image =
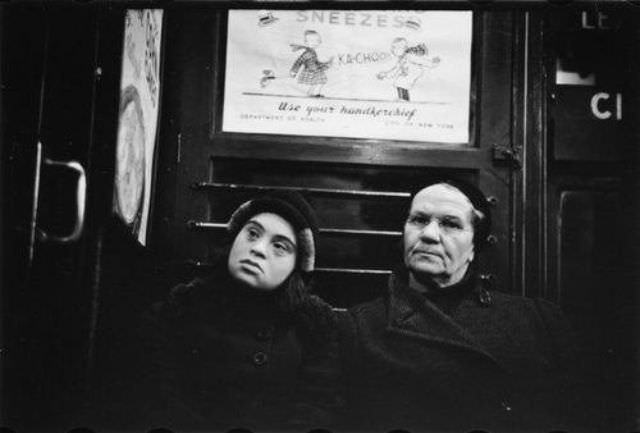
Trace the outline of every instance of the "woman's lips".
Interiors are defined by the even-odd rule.
[[[441,258],[441,256],[439,253],[431,251],[419,250],[414,250],[413,253],[414,255],[418,255],[434,257]]]
[[[251,269],[254,269],[260,272],[263,272],[263,270],[259,264],[249,259],[244,259],[240,261],[240,264],[244,265]]]

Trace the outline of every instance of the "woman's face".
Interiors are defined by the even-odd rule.
[[[436,184],[425,188],[416,194],[412,202],[410,212],[404,228],[405,263],[415,280],[430,280],[442,287],[453,285],[462,279],[474,257],[474,249],[473,206],[466,195],[456,188],[446,184]]]
[[[293,228],[289,222],[277,214],[271,213],[261,213],[255,215],[245,224],[236,237],[229,252],[228,267],[229,272],[233,278],[253,288],[268,291],[276,289],[287,279],[294,269],[296,263],[297,253],[296,236]]]

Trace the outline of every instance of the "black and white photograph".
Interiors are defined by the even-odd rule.
[[[631,433],[640,430],[640,5],[636,0],[517,1],[513,0],[54,0],[11,0],[0,3],[0,432],[4,433],[472,433]]]

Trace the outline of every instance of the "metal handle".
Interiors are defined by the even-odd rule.
[[[38,235],[41,241],[64,243],[69,243],[78,240],[82,233],[84,228],[84,224],[86,201],[86,174],[84,169],[80,163],[76,161],[57,161],[46,158],[42,161],[46,165],[69,169],[76,172],[78,177],[76,192],[76,197],[77,211],[75,224],[71,232],[65,236],[58,236],[49,234],[40,229]]]

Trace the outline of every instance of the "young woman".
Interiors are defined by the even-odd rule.
[[[233,241],[229,250],[209,277],[174,287],[166,301],[155,305],[145,317],[143,331],[144,350],[148,353],[146,414],[155,426],[225,431],[234,427],[247,428],[256,431],[294,429],[329,426],[339,402],[335,385],[338,372],[334,317],[330,306],[317,297],[309,294],[309,280],[314,268],[317,225],[313,210],[299,194],[274,192],[243,203],[230,217],[228,229]]]

